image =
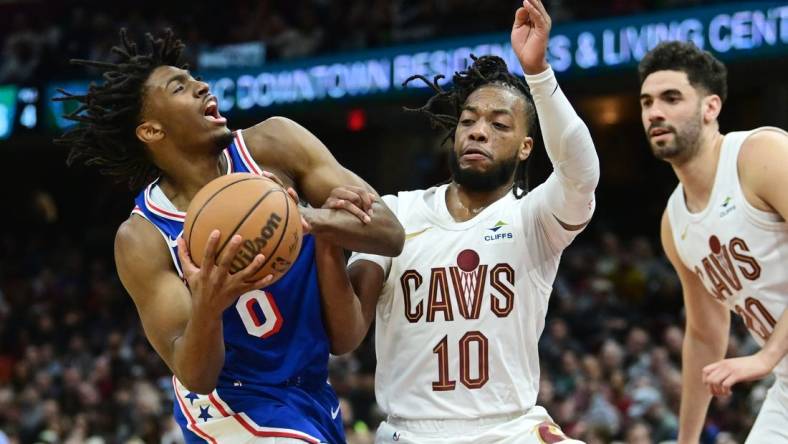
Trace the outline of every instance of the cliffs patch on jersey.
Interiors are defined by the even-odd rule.
[[[514,235],[509,224],[501,220],[500,220],[492,227],[485,229],[483,236],[483,240],[488,244],[509,243],[514,243]]]

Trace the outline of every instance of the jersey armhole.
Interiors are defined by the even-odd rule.
[[[536,238],[538,234],[532,231],[539,229],[544,230],[545,235],[543,240],[547,245],[550,250],[551,254],[561,256],[563,249],[556,254],[555,247],[547,228],[541,220],[542,216],[538,214],[531,215],[535,220],[526,220],[527,212],[534,211],[540,211],[537,207],[525,199],[530,199],[531,192],[530,192],[518,200],[518,205],[514,206],[513,211],[513,216],[518,218],[520,226],[520,232],[523,237],[525,245],[530,245]],[[525,263],[528,277],[537,288],[541,288],[548,296],[552,293],[553,286],[545,280],[540,272],[545,265],[535,259],[530,253],[535,249],[527,248],[522,253]],[[525,207],[531,205],[529,209]]]
[[[749,137],[760,132],[771,131],[788,136],[788,132],[776,127],[767,126],[760,127],[746,133],[737,151],[734,166],[736,185],[735,193],[740,197],[743,203],[746,216],[752,223],[766,230],[773,231],[780,231],[785,230],[788,226],[788,221],[784,220],[778,213],[774,213],[757,208],[747,199],[742,186],[739,165],[739,159],[741,155],[741,149]]]
[[[132,215],[136,215],[140,217],[146,221],[156,229],[158,233],[162,236],[173,263],[175,269],[179,276],[183,279],[184,275],[180,265],[179,260],[175,251],[175,247],[171,246],[171,240],[167,234],[163,231],[144,214],[139,208],[135,207],[135,208],[131,213]]]
[[[676,220],[674,205],[678,205],[683,202],[678,201],[678,193],[683,193],[683,190],[679,184],[669,198],[666,208],[671,239],[678,258],[683,266],[689,270],[693,271],[687,260],[684,256],[680,247],[680,236],[679,232],[674,225],[674,221]],[[690,221],[685,229],[688,229]],[[663,248],[663,254],[664,252],[664,245]]]

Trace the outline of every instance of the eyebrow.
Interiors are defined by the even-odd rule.
[[[682,95],[681,91],[677,89],[668,89],[659,93],[658,96],[678,95]],[[646,99],[647,98],[651,98],[652,96],[651,94],[643,93],[640,96],[640,100]]]
[[[169,88],[169,85],[173,82],[178,81],[183,82],[187,79],[188,73],[180,73],[175,75],[169,79],[168,80],[165,85],[165,89]]]
[[[495,115],[505,114],[508,115],[513,115],[512,111],[508,109],[502,108],[496,108],[498,109],[493,109],[491,112]],[[465,110],[476,113],[480,113],[478,108],[474,106],[467,105],[462,107],[462,110],[465,111]]]

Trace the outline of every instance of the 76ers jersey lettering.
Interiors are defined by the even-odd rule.
[[[519,200],[509,193],[466,222],[454,222],[445,206],[446,186],[383,197],[389,207],[396,213],[406,232],[406,243],[402,254],[395,259],[356,253],[350,261],[368,260],[378,263],[387,274],[376,312],[376,345],[378,361],[376,376],[376,397],[383,410],[391,416],[409,419],[443,419],[474,418],[526,411],[535,405],[539,381],[538,339],[543,329],[548,300],[562,250],[576,234],[563,229],[547,209],[545,191],[541,186]]]
[[[761,128],[750,132],[735,132],[725,135],[721,150],[714,184],[707,207],[699,213],[690,213],[687,208],[682,185],[678,186],[669,199],[667,209],[676,248],[684,265],[695,273],[711,296],[740,316],[756,341],[761,344],[768,340],[778,320],[788,305],[788,225],[777,214],[760,211],[749,204],[742,192],[738,176],[738,157],[741,146],[751,133],[766,130],[782,130]],[[788,358],[784,358],[775,369],[776,376],[788,382]]]

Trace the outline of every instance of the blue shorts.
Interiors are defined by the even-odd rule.
[[[324,381],[307,387],[302,384],[283,386],[244,385],[236,387],[219,387],[208,395],[198,395],[190,392],[173,376],[175,396],[174,415],[183,432],[187,443],[240,443],[251,442],[256,438],[290,438],[299,439],[307,443],[345,443],[344,429],[337,397],[330,385]]]

